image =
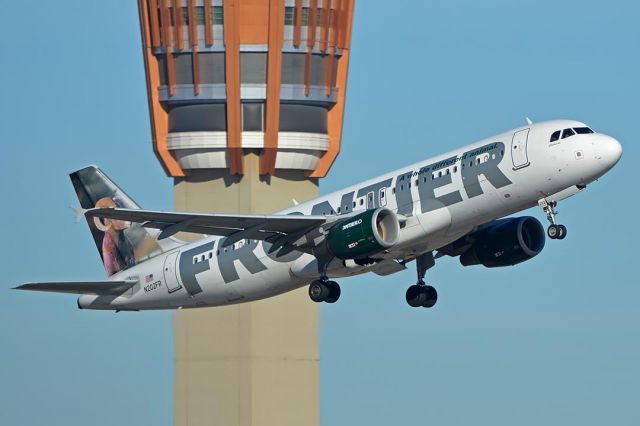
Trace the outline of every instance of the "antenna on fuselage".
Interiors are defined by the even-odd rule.
[[[526,120],[528,125],[532,125],[533,124],[532,120],[528,117],[526,117]]]

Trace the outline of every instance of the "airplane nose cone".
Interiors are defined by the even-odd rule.
[[[604,135],[601,135],[594,143],[594,149],[596,158],[602,165],[605,170],[609,170],[620,160],[623,150],[621,145],[617,140],[612,137]]]

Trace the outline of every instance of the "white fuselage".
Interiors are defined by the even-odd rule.
[[[587,127],[581,122],[559,120],[533,124],[510,131],[346,188],[284,210],[280,214],[350,215],[356,212],[384,206],[396,212],[403,220],[399,242],[377,258],[409,260],[423,253],[443,247],[487,222],[532,207],[541,199],[558,200],[573,194],[608,171],[619,160],[621,149],[617,140],[602,134],[580,134],[550,142],[551,135],[558,130]],[[116,297],[84,295],[78,300],[79,307],[93,309],[170,309],[225,305],[266,298],[304,286],[319,276],[316,258],[312,255],[295,251],[277,257],[277,252],[268,255],[270,245],[262,241],[243,240],[223,249],[222,237],[207,237],[156,257],[115,275],[111,279],[137,278],[140,282],[123,295]],[[371,271],[375,266],[361,266],[335,259],[328,267],[329,277],[349,276]]]

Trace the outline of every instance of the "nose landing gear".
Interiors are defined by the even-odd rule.
[[[554,239],[559,239],[561,240],[565,238],[567,234],[567,228],[563,225],[557,224],[556,217],[558,213],[555,209],[557,202],[553,201],[549,202],[543,198],[538,201],[538,205],[542,208],[548,219],[551,224],[549,226],[547,230],[547,234],[549,238]]]

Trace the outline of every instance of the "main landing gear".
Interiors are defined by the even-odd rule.
[[[556,219],[556,215],[559,213],[554,209],[557,205],[556,201],[547,202],[543,197],[542,199],[538,200],[538,205],[542,208],[548,219],[551,224],[550,225],[547,230],[547,234],[549,238],[554,239],[559,239],[561,240],[565,238],[567,234],[567,228],[563,225],[557,224]]]
[[[406,293],[406,300],[409,305],[413,307],[420,307],[431,308],[436,304],[438,296],[435,288],[425,283],[424,278],[428,269],[435,265],[435,261],[432,252],[428,252],[416,258],[417,276],[417,283],[409,287]]]
[[[328,277],[323,277],[319,280],[316,280],[311,283],[309,287],[309,296],[314,302],[318,302],[335,303],[339,299],[341,292],[340,286],[337,282],[328,280]]]

